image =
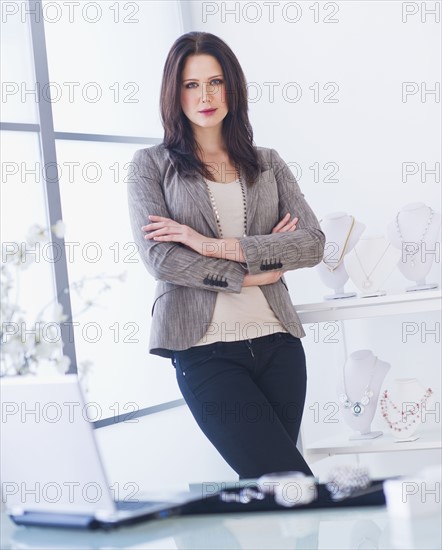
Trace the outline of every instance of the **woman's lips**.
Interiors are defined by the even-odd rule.
[[[209,115],[213,114],[216,110],[216,108],[212,109],[208,111],[200,111],[201,114],[205,115]]]

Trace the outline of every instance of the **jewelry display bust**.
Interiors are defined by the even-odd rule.
[[[391,245],[383,235],[375,235],[371,236],[363,236],[344,260],[345,267],[352,281],[362,294],[361,297],[381,296],[386,294],[385,290],[381,290],[382,285],[393,271],[401,258],[401,252],[396,248]]]
[[[326,236],[326,240],[324,256],[323,260],[316,267],[319,273],[320,278],[325,285],[335,291],[333,295],[324,296],[325,300],[346,298],[355,296],[356,292],[344,292],[344,285],[348,281],[349,277],[344,265],[344,258],[353,248],[358,241],[365,228],[364,224],[357,222],[353,216],[343,212],[337,212],[326,215],[322,221],[321,228]]]
[[[344,420],[348,426],[358,433],[351,435],[349,439],[372,439],[382,435],[382,431],[371,432],[371,424],[375,414],[382,383],[391,365],[377,358],[371,350],[358,350],[349,355],[343,367],[342,375],[339,380],[337,389],[340,408]]]
[[[407,279],[416,283],[414,286],[408,287],[405,291],[427,290],[437,288],[437,283],[426,283],[425,279],[433,265],[434,259],[440,258],[440,244],[437,240],[441,224],[441,215],[423,203],[419,202],[406,205],[401,208],[394,219],[388,226],[388,237],[393,246],[401,250],[401,258],[398,264],[399,270]]]
[[[392,435],[398,441],[415,441],[419,437],[414,435],[422,422],[422,418],[425,413],[426,403],[433,393],[430,387],[426,389],[416,378],[408,379],[396,379],[392,395],[388,390],[384,390],[380,401],[382,414]]]

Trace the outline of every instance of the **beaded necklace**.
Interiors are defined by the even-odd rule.
[[[220,238],[223,238],[223,234],[220,219],[219,213],[215,202],[214,197],[206,180],[204,179],[209,195],[210,200],[215,214],[219,234]],[[244,231],[243,236],[245,237],[247,234],[247,216],[246,199],[246,195],[244,185],[240,174],[238,171],[238,177],[242,193],[243,209],[244,217],[243,215],[244,223]]]
[[[425,406],[426,402],[433,393],[432,389],[428,388],[419,402],[412,403],[416,406],[413,410],[400,410],[398,406],[394,403],[388,395],[388,391],[384,390],[383,396],[380,400],[382,415],[392,431],[405,431],[420,418],[422,410]],[[394,413],[400,418],[396,420],[392,419],[388,411],[389,406],[393,407]],[[407,423],[407,417],[409,414],[413,419]]]
[[[429,216],[424,228],[423,233],[420,239],[417,243],[407,243],[404,238],[401,231],[399,224],[399,213],[397,213],[396,218],[396,228],[402,245],[407,253],[407,254],[411,254],[411,267],[415,268],[415,263],[414,256],[418,253],[421,248],[421,245],[425,242],[424,240],[427,233],[432,222],[434,214],[434,210],[430,207],[428,207],[430,212],[429,211]],[[416,245],[416,248],[413,246]]]

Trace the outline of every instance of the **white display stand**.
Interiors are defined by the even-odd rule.
[[[352,281],[361,293],[361,297],[381,296],[386,294],[386,291],[382,289],[382,286],[396,267],[401,257],[401,252],[396,248],[382,235],[375,235],[373,236],[363,236],[344,260],[345,267]]]
[[[401,253],[401,258],[398,265],[400,271],[407,279],[417,284],[406,288],[407,292],[433,289],[438,288],[438,283],[427,283],[426,278],[433,264],[435,258],[440,257],[440,244],[437,240],[441,225],[441,216],[431,207],[419,202],[404,205],[397,214],[396,219],[388,225],[388,237],[390,241]]]
[[[344,261],[345,255],[351,251],[358,241],[361,235],[365,229],[365,225],[355,220],[354,217],[343,212],[336,212],[325,216],[321,226],[322,230],[326,236],[325,251],[324,258],[316,267],[322,282],[329,288],[334,290],[334,294],[324,296],[324,299],[329,300],[347,299],[356,295],[356,292],[344,292],[344,286],[350,277],[345,268]]]
[[[349,355],[342,369],[342,375],[338,381],[337,391],[340,403],[340,412],[347,425],[355,432],[350,436],[350,440],[373,439],[382,435],[383,431],[371,431],[371,424],[377,409],[377,405],[382,383],[391,365],[377,358],[371,350],[358,350]]]

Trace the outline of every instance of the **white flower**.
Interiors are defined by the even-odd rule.
[[[27,250],[27,243],[25,242],[17,243],[19,242],[4,242],[2,245],[2,263],[4,264],[2,267],[2,272],[7,270],[10,265],[25,269],[34,262],[35,262],[36,250]]]
[[[62,220],[58,220],[55,224],[50,227],[52,231],[56,237],[61,239],[64,238],[66,229],[66,225]]]
[[[66,321],[68,317],[63,311],[63,305],[58,302],[56,302],[53,307],[53,321],[59,323]]]
[[[28,348],[32,343],[30,345],[27,339],[23,339],[21,335],[19,329],[17,332],[13,332],[9,329],[14,329],[15,323],[11,324],[7,324],[11,326],[4,327],[4,331],[2,339],[2,344],[1,348],[2,352],[6,353],[12,356],[17,356],[26,352]]]
[[[36,344],[34,353],[34,357],[38,360],[43,359],[48,359],[52,358],[52,357],[55,352],[59,352],[60,348],[59,344],[56,341],[55,343],[42,341]]]
[[[21,334],[18,332],[13,334],[5,332],[3,335],[3,341],[0,350],[0,356],[2,364],[1,368],[2,374],[14,374],[21,373],[26,365],[26,358],[28,351],[33,349],[34,343],[29,341],[29,339],[23,340]]]
[[[2,262],[5,266],[2,266],[2,270],[6,268],[8,264],[17,265],[19,261],[20,251],[20,243],[13,241],[15,242],[2,242]]]
[[[71,361],[69,357],[65,355],[63,355],[63,356],[55,358],[55,366],[60,374],[65,374],[68,372]]]
[[[127,279],[127,270],[123,272],[117,277],[121,282],[125,282]]]
[[[3,300],[7,296],[9,292],[13,287],[13,278],[9,268],[8,268],[7,264],[2,264],[0,270],[0,294]]]
[[[43,308],[34,323],[29,324],[24,318],[26,313],[18,304],[12,303],[10,294],[19,286],[16,279],[19,274],[19,270],[26,269],[35,262],[41,243],[50,241],[52,233],[57,238],[64,239],[66,224],[60,219],[48,229],[36,224],[29,228],[24,242],[5,242],[1,244],[2,262],[0,269],[1,302],[0,313],[3,320],[2,331],[2,343],[0,347],[0,377],[10,375],[37,374],[56,371],[61,375],[68,373],[71,362],[70,358],[63,354],[60,325],[70,318],[64,313],[62,304],[56,300],[51,300],[49,304]],[[76,290],[83,301],[82,292],[88,279],[102,279],[101,275],[97,277],[83,278],[71,284],[71,288]],[[84,360],[78,366],[79,378],[86,378],[93,365],[92,361]],[[85,309],[93,307],[101,307],[94,297],[84,301]],[[127,275],[126,271],[116,277],[122,282],[126,281]],[[100,292],[110,290],[111,286],[105,283]],[[62,291],[69,295],[70,289],[66,288]],[[48,321],[45,314],[49,310]],[[33,326],[31,330],[25,327]]]
[[[27,243],[34,246],[38,242],[43,242],[48,241],[48,235],[47,230],[38,224],[33,224],[28,231],[26,238]]]
[[[27,372],[37,375],[39,371],[39,366],[40,366],[38,361],[31,357],[31,358],[28,359],[27,364]]]
[[[3,325],[2,326],[2,331],[5,327],[6,322],[7,323],[12,319],[14,312],[19,311],[20,311],[20,309],[17,305],[9,303],[2,297],[2,301],[0,303],[0,317],[2,321]]]
[[[0,358],[0,376],[14,376],[18,374],[28,374],[29,370],[28,366],[25,361],[18,362],[18,361],[10,356],[7,355],[3,356],[3,354]]]
[[[10,372],[8,362],[8,357],[3,355],[0,355],[0,377],[7,376],[9,373]]]
[[[80,279],[82,280],[74,281],[70,284],[70,288],[74,290],[82,289],[84,286],[84,279]],[[66,294],[67,293],[69,289],[65,289]]]
[[[34,328],[36,336],[35,337],[35,342],[38,343],[42,342],[55,343],[61,340],[61,329],[59,324],[55,322],[51,321],[46,322],[40,320],[35,323]]]
[[[28,268],[32,264],[36,261],[36,254],[32,251],[27,251],[26,243],[20,243],[20,247],[18,252],[15,256],[13,264],[23,270]]]
[[[93,362],[89,360],[83,360],[82,362],[78,363],[78,369],[82,376],[87,376],[93,365]]]

